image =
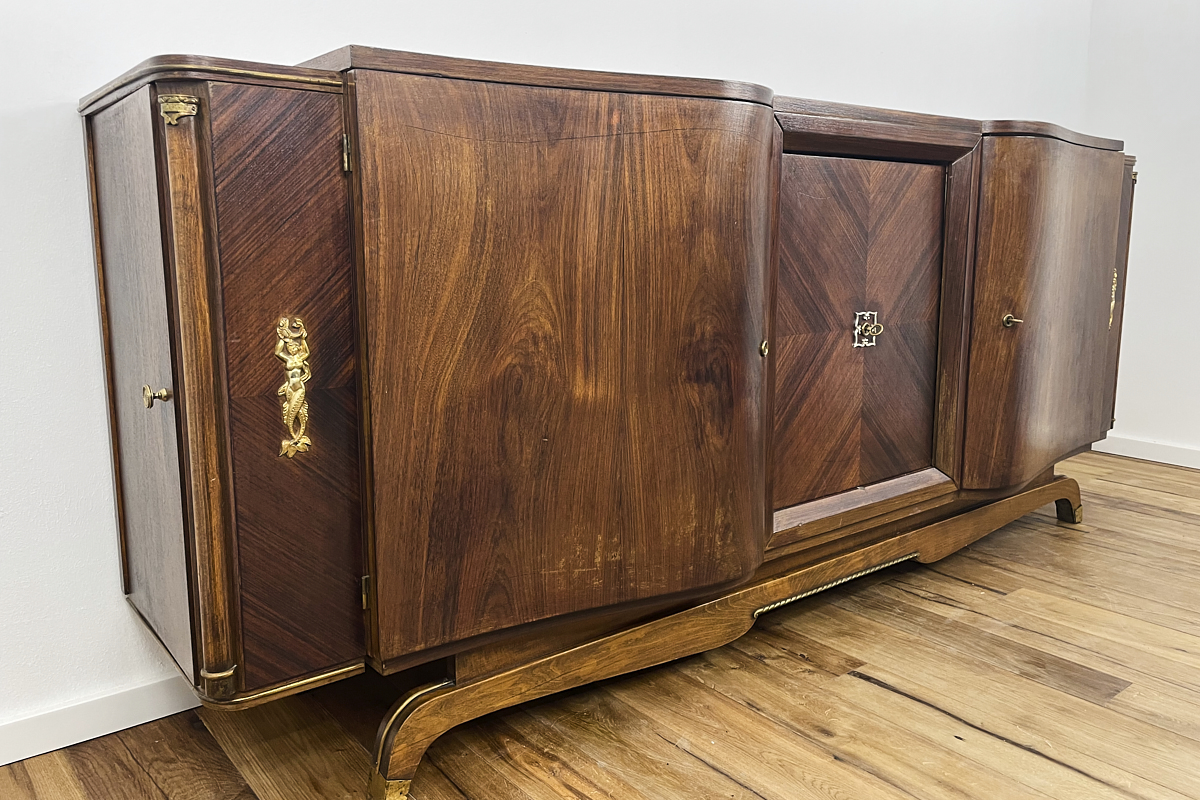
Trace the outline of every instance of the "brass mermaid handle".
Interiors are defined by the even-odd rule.
[[[297,453],[308,452],[311,446],[311,440],[306,434],[309,406],[306,396],[305,384],[311,377],[311,370],[308,361],[310,350],[307,340],[307,332],[301,317],[280,317],[277,327],[278,342],[275,348],[275,355],[284,362],[286,380],[276,393],[283,398],[282,405],[282,416],[291,438],[282,440],[279,455],[291,458]]]

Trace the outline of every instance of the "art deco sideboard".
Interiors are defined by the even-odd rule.
[[[1134,174],[1120,143],[1034,122],[983,122],[785,98],[757,85],[527,67],[350,47],[296,68],[175,55],[150,60],[83,100],[126,594],[208,705],[241,708],[372,669],[391,677],[397,702],[380,727],[371,784],[378,797],[403,797],[426,746],[453,725],[502,707],[718,646],[743,634],[762,612],[906,558],[932,562],[1041,505],[1056,501],[1061,520],[1080,521],[1078,485],[1054,474],[1054,463],[1102,439],[1112,423]]]

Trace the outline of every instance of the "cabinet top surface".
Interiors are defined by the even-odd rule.
[[[682,77],[656,76],[501,63],[349,45],[293,67],[190,55],[162,55],[148,59],[81,100],[79,110],[86,114],[105,106],[150,81],[168,79],[201,79],[226,78],[293,82],[317,87],[340,88],[343,81],[341,73],[349,70],[367,69],[489,82],[616,92],[669,95],[752,102],[770,106],[774,95],[770,89],[751,83]]]
[[[1025,135],[1049,137],[1084,146],[1108,150],[1123,150],[1122,141],[1085,135],[1050,123],[1014,120],[983,121],[773,95],[772,89],[752,83],[683,77],[657,76],[513,64],[425,54],[354,45],[348,45],[295,66],[287,66],[192,55],[163,55],[152,57],[80,100],[79,111],[85,115],[98,111],[147,83],[158,80],[232,80],[291,83],[340,92],[345,71],[365,69],[488,82],[612,92],[669,95],[750,102],[773,106],[778,113],[834,118],[868,124],[937,129],[947,133],[985,135]]]

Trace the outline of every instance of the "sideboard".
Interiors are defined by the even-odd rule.
[[[154,57],[83,100],[125,594],[207,705],[236,710],[373,669],[389,678],[397,699],[378,732],[370,786],[376,797],[404,798],[425,748],[446,729],[487,712],[722,645],[746,632],[761,613],[908,558],[930,563],[1051,501],[1065,524],[1082,520],[1078,485],[1053,473],[1056,461],[1088,448],[1112,427],[1134,174],[1122,144],[1038,122],[968,120],[782,97],[759,85],[507,65],[351,46],[294,68],[191,56]]]

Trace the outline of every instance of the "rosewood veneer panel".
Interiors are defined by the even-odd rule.
[[[324,92],[212,83],[212,146],[228,382],[246,689],[262,687],[363,657],[364,651],[360,587],[362,568],[352,283],[347,180],[342,170],[342,97]],[[279,457],[281,439],[287,438],[277,392],[286,375],[274,352],[278,319],[301,316],[308,331],[312,377],[306,384],[312,449],[291,458]]]
[[[744,103],[500,85],[357,70],[356,82],[374,479],[375,580],[381,660],[548,616],[738,582],[761,561],[765,526],[764,363],[757,350],[764,335],[773,123],[769,108]]]
[[[1058,460],[1105,437],[1111,427],[1112,390],[1119,322],[1115,284],[1124,267],[1122,237],[1122,195],[1128,178],[1124,153],[1072,144],[1057,139],[1028,136],[988,136],[984,142],[973,326],[971,339],[964,460],[964,488],[1001,488],[1023,484]],[[1007,313],[1025,321],[1006,328],[1001,321]]]
[[[144,408],[142,386],[179,391],[174,379],[154,135],[155,111],[148,86],[88,120],[99,249],[98,261],[114,450],[126,593],[188,677],[194,674],[192,630],[177,421],[177,397]]]
[[[932,460],[944,178],[942,166],[784,154],[780,205],[780,248],[777,306],[774,509],[783,508],[931,466]],[[884,330],[874,347],[853,348],[853,325],[857,311],[877,311]]]

